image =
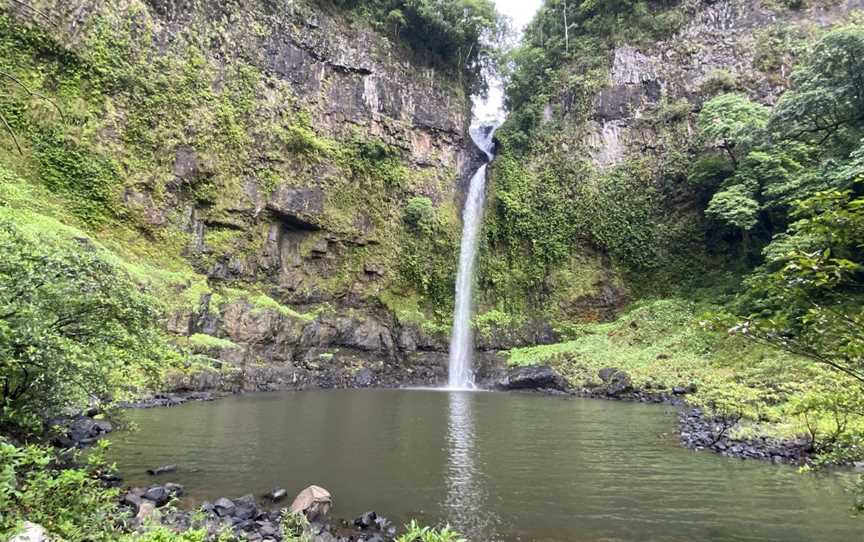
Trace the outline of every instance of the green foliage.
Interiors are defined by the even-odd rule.
[[[848,379],[838,378],[832,375],[821,377],[799,395],[795,396],[791,401],[791,413],[801,418],[809,436],[811,445],[823,464],[842,464],[864,459],[864,388]]]
[[[166,527],[159,526],[148,530],[140,534],[128,534],[118,538],[119,542],[206,542],[212,539],[206,529],[192,529],[178,533]],[[220,541],[234,540],[236,538],[222,534],[218,539]]]
[[[787,250],[768,250],[769,260],[748,282],[748,288],[740,301],[739,313],[747,314],[747,319],[736,329],[748,337],[804,356],[833,368],[864,383],[864,311],[861,304],[862,276],[864,269],[864,199],[850,191],[831,191],[817,194],[797,204],[794,216],[799,219],[790,226],[789,234],[779,239]]]
[[[65,407],[80,405],[95,400],[110,402],[132,386],[145,383],[157,373],[156,365],[168,355],[159,323],[159,305],[152,297],[139,291],[127,274],[108,261],[100,248],[84,238],[67,241],[58,236],[34,236],[8,219],[0,217],[0,387],[0,425],[36,427],[42,416],[55,414]]]
[[[474,316],[472,323],[475,330],[482,336],[486,338],[491,338],[494,333],[504,331],[515,328],[519,324],[521,319],[518,317],[499,309],[493,309]]]
[[[864,121],[864,41],[864,27],[853,25],[832,31],[819,41],[807,58],[793,73],[791,90],[782,96],[775,109],[770,127],[773,132],[784,138],[798,139],[823,144],[830,140],[842,153],[844,146],[852,142],[857,142],[861,135],[861,126]]]
[[[754,136],[767,124],[769,116],[769,109],[764,106],[752,102],[745,96],[738,94],[724,94],[707,102],[700,113],[697,124],[700,131],[707,144],[723,151],[728,154],[734,164],[749,150],[753,143]]]
[[[714,96],[718,94],[734,92],[740,90],[740,85],[735,75],[729,71],[724,69],[719,69],[711,73],[706,81],[700,86],[700,92],[707,96]]]
[[[406,532],[398,537],[395,542],[468,542],[460,534],[451,529],[449,525],[439,528],[435,528],[427,526],[422,526],[413,519],[406,527]]]
[[[597,372],[604,367],[616,367],[629,373],[636,385],[667,391],[675,386],[703,383],[714,376],[710,353],[719,337],[699,327],[700,310],[696,304],[679,299],[667,299],[638,303],[612,323],[576,325],[572,331],[576,338],[569,342],[513,349],[508,352],[508,362],[513,365],[553,364],[574,384],[592,385],[597,382]]]
[[[432,201],[427,197],[414,197],[409,200],[405,208],[404,215],[404,220],[411,226],[424,233],[431,233],[435,226],[436,218],[436,213]]]
[[[650,180],[650,172],[640,163],[631,162],[615,168],[601,176],[596,183],[583,183],[575,204],[576,215],[587,221],[591,237],[607,250],[609,254],[635,269],[656,266],[659,248],[655,219],[657,208],[656,194]]]
[[[107,542],[117,540],[119,532],[116,527],[121,516],[117,503],[118,490],[104,488],[97,475],[109,468],[103,461],[103,446],[88,455],[87,465],[83,467],[71,467],[51,450],[35,446],[17,447],[0,439],[0,533],[14,533],[24,520],[42,525],[54,536],[69,542],[82,542],[86,541]]]
[[[440,211],[434,207],[430,199],[426,197],[414,197],[409,200],[403,211],[403,220],[409,227],[403,235],[400,242],[398,270],[405,286],[415,290],[425,302],[443,312],[447,312],[447,308],[452,307],[453,287],[455,281],[457,250],[458,243],[454,229],[455,224],[449,223]]]
[[[311,542],[312,538],[309,528],[309,522],[305,515],[301,513],[292,513],[287,509],[283,509],[281,517],[281,531],[283,539],[287,542]]]
[[[218,350],[235,349],[239,348],[238,345],[227,339],[220,338],[204,334],[193,334],[188,339],[189,345],[197,349],[204,350]]]
[[[757,224],[760,207],[759,203],[756,199],[756,187],[749,183],[735,183],[717,192],[713,197],[706,211],[706,216],[713,218],[721,222],[728,224],[746,231],[751,229]]]

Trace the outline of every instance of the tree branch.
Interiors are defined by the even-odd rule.
[[[16,135],[14,130],[3,115],[4,114],[0,113],[0,120],[11,137],[20,155],[24,154]]]

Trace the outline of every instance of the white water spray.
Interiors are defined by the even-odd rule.
[[[463,212],[463,227],[456,287],[454,320],[449,353],[449,389],[474,389],[473,360],[473,334],[471,328],[473,301],[474,272],[483,214],[487,166],[493,158],[493,136],[497,123],[473,125],[470,131],[473,142],[486,154],[487,162],[478,168],[471,180]]]

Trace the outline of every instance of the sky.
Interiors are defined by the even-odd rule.
[[[531,20],[541,4],[543,0],[493,0],[498,11],[512,19],[514,28],[520,32]],[[489,94],[486,100],[474,100],[474,114],[480,123],[495,122],[501,122],[504,116],[503,105],[503,90],[499,81],[491,81],[490,85]]]
[[[520,30],[529,23],[533,16],[540,7],[542,0],[495,0],[495,4],[499,12],[510,17],[513,21],[516,29]]]

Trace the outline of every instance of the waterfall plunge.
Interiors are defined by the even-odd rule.
[[[486,154],[487,162],[476,171],[471,180],[463,212],[463,224],[458,271],[456,283],[454,320],[449,353],[449,389],[470,389],[474,387],[473,363],[473,335],[471,327],[473,300],[474,271],[479,241],[479,233],[482,225],[487,167],[493,156],[492,152],[494,145],[492,139],[497,124],[472,126],[470,132],[473,142]]]

